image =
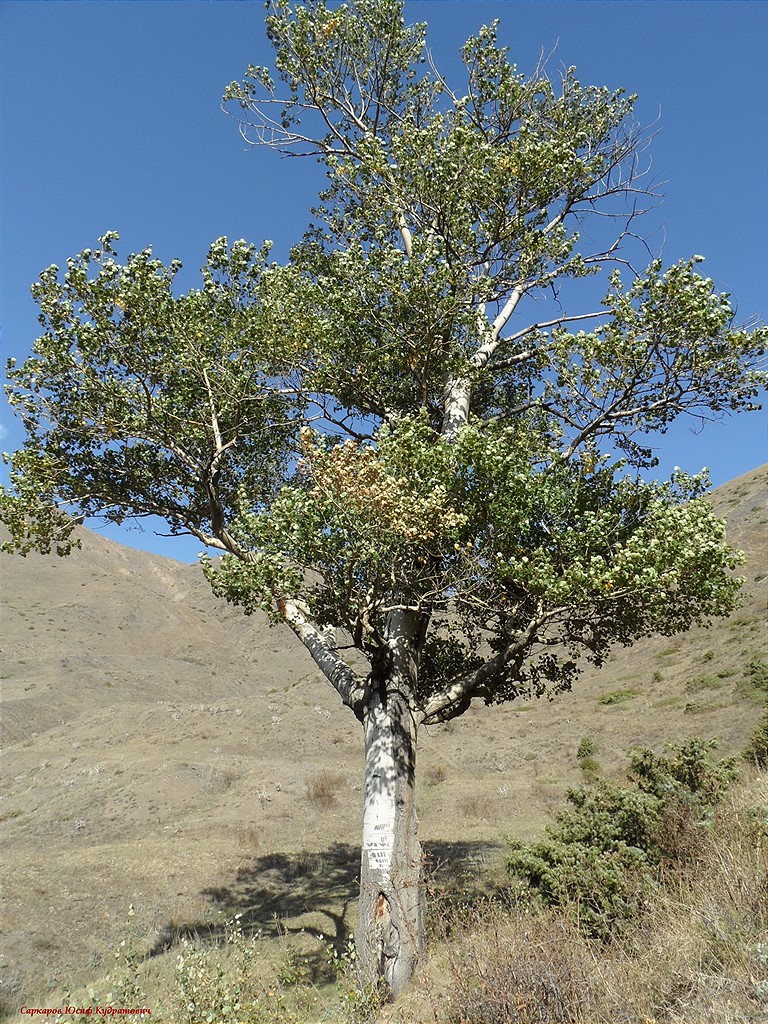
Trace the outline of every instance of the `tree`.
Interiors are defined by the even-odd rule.
[[[317,157],[328,175],[314,221],[284,266],[269,261],[269,248],[219,239],[210,248],[200,288],[181,295],[173,285],[179,262],[164,266],[147,250],[118,263],[114,235],[42,275],[33,287],[44,332],[24,365],[9,367],[9,397],[27,425],[27,441],[11,460],[11,486],[1,497],[9,550],[70,551],[77,520],[161,516],[173,534],[191,534],[223,557],[202,564],[217,594],[288,624],[364,729],[365,779],[358,956],[362,971],[398,995],[424,951],[424,915],[414,794],[417,727],[457,718],[477,699],[489,705],[570,688],[585,661],[600,665],[613,647],[655,632],[670,635],[730,610],[736,601],[738,555],[724,544],[724,528],[701,497],[706,481],[678,472],[669,482],[647,482],[641,473],[655,464],[644,436],[664,431],[678,415],[719,416],[748,408],[766,378],[759,368],[768,332],[737,327],[728,299],[696,271],[700,256],[664,269],[658,259],[636,272],[629,260],[645,190],[639,161],[646,142],[632,120],[633,96],[580,85],[572,68],[555,84],[540,70],[529,79],[515,71],[491,24],[465,43],[465,86],[453,92],[425,50],[425,26],[406,26],[401,0],[357,0],[331,9],[321,0],[296,5],[276,0],[266,15],[279,80],[256,66],[225,92],[246,137],[281,151]],[[594,301],[593,276],[609,270],[604,299]],[[586,223],[598,242],[584,249],[578,232]]]

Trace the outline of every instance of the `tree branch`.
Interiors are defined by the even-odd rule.
[[[542,625],[552,616],[540,611],[516,641],[473,671],[449,684],[444,690],[434,695],[427,701],[422,710],[422,723],[429,724],[447,721],[461,715],[468,707],[474,697],[484,697],[487,701],[491,699],[504,671],[514,662],[520,663],[524,658]]]
[[[351,668],[345,663],[320,629],[308,617],[306,604],[298,599],[275,594],[275,598],[281,616],[308,651],[316,664],[339,694],[345,706],[349,707],[361,722],[367,695],[367,687],[365,681]]]

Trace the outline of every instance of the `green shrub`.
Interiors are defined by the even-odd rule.
[[[572,906],[583,929],[589,935],[607,939],[618,922],[634,915],[643,890],[651,882],[651,869],[655,845],[654,837],[661,820],[661,803],[656,797],[600,779],[591,785],[568,791],[567,799],[571,807],[557,814],[557,824],[548,830],[549,838],[537,844],[514,844],[508,862],[509,871],[526,882],[548,906]]]
[[[601,771],[599,762],[592,756],[581,758],[580,766],[585,776],[589,778],[600,775]]]
[[[754,699],[764,701],[768,695],[768,662],[764,659],[753,659],[746,667],[741,681],[737,686],[737,690],[745,696]]]
[[[567,792],[569,807],[559,812],[546,840],[533,844],[513,843],[508,861],[508,872],[525,882],[544,904],[574,909],[583,932],[590,936],[607,939],[642,907],[649,892],[655,888],[659,865],[664,861],[689,862],[695,855],[706,821],[706,809],[717,802],[737,776],[734,758],[715,761],[711,753],[716,743],[693,739],[684,744],[669,746],[667,754],[659,755],[650,750],[637,750],[631,760],[630,786],[621,786],[603,779]]]
[[[752,736],[744,752],[744,756],[746,760],[753,762],[759,767],[763,769],[768,769],[768,704],[766,704],[760,723],[757,729]]]
[[[382,1007],[387,1000],[386,990],[381,982],[367,982],[361,978],[358,968],[354,939],[350,937],[341,951],[329,944],[328,949],[328,960],[337,981],[343,1024],[375,1024],[379,1019]]]
[[[597,744],[590,736],[585,736],[581,738],[577,751],[577,759],[581,760],[595,754],[597,750]]]
[[[619,689],[603,696],[598,700],[601,705],[609,706],[625,702],[639,696],[640,691],[629,689]]]
[[[707,741],[699,738],[692,738],[682,744],[668,744],[668,755],[659,755],[649,749],[639,749],[633,753],[630,762],[630,776],[641,791],[665,800],[673,796],[695,799],[706,805],[714,805],[721,799],[724,793],[738,777],[737,761],[735,757],[714,760],[711,753],[718,745],[716,740]]]

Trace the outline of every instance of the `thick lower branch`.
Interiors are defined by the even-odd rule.
[[[479,697],[491,702],[499,685],[508,678],[510,668],[516,664],[519,668],[545,620],[543,616],[533,621],[518,640],[485,662],[473,671],[449,684],[445,689],[434,695],[427,701],[422,710],[422,723],[429,724],[447,721],[457,717],[465,712],[474,698]]]
[[[368,689],[363,679],[351,668],[346,664],[318,627],[308,619],[303,603],[295,599],[277,595],[276,601],[282,617],[306,648],[317,665],[339,694],[343,703],[351,709],[358,719],[362,721],[368,694]]]

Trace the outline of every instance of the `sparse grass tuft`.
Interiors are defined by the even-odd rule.
[[[498,801],[487,795],[482,796],[468,795],[461,798],[457,803],[457,810],[460,815],[468,819],[488,819],[496,817],[498,812]]]
[[[437,785],[446,780],[448,774],[447,767],[443,764],[429,765],[423,769],[422,776],[426,785],[431,786]]]
[[[593,957],[585,940],[568,920],[548,912],[531,917],[509,912],[491,901],[465,916],[464,935],[449,947],[447,959],[452,988],[446,1020],[454,1024],[574,1024],[587,1018],[594,1001],[595,978]]]
[[[337,792],[344,780],[340,774],[326,770],[307,780],[306,787],[306,796],[310,802],[323,809],[327,809],[337,803]]]
[[[609,706],[625,702],[634,698],[640,695],[640,691],[629,689],[620,689],[604,695],[599,700],[599,704]]]

